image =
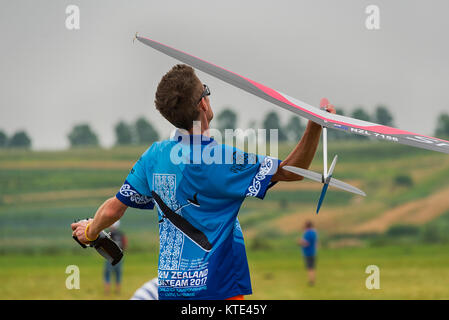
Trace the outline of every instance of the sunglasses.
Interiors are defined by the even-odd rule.
[[[205,84],[203,84],[204,89],[199,100],[198,100],[197,104],[200,103],[203,98],[210,95],[210,91],[209,87]]]

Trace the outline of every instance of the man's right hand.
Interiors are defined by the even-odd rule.
[[[72,231],[72,235],[77,237],[81,243],[88,244],[97,238],[101,231],[110,226],[122,217],[127,208],[128,207],[115,197],[111,197],[111,198],[105,201],[96,212],[94,219],[83,220],[71,224]],[[87,231],[87,239],[85,230],[86,232],[87,225],[92,222]]]
[[[77,238],[81,243],[85,244],[89,244],[91,241],[86,238],[86,231],[87,225],[93,221],[93,219],[88,219],[90,220],[82,220],[71,224],[72,231],[72,235],[77,237]],[[99,236],[97,235],[93,235],[92,236],[90,228],[87,231],[87,237],[92,240],[94,240]]]

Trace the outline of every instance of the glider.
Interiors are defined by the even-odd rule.
[[[257,82],[209,62],[182,51],[145,37],[140,36],[136,34],[134,39],[161,52],[223,81],[274,104],[297,114],[322,126],[323,130],[323,146],[325,143],[327,148],[327,141],[324,136],[329,128],[355,134],[376,138],[381,140],[393,142],[438,152],[449,154],[449,141],[410,132],[387,126],[377,124],[327,112]],[[328,175],[326,165],[327,161],[327,157],[323,157],[325,166],[323,171],[323,175],[317,175],[310,171],[303,171],[304,169],[291,167],[290,170],[295,170],[297,174],[316,181],[319,176],[319,181],[324,184],[323,189],[318,206],[318,211],[325,194],[328,186],[335,186],[347,191],[362,194],[362,191],[332,178],[333,168],[335,167],[336,157],[334,160]]]
[[[283,169],[307,178],[315,181],[323,183],[323,187],[320,196],[317,207],[316,212],[318,214],[329,186],[333,186],[346,191],[359,195],[366,196],[366,194],[361,190],[344,182],[343,182],[332,177],[338,157],[337,154],[334,158],[328,171],[327,166],[327,128],[323,127],[322,135],[323,139],[323,173],[321,174],[308,170],[291,166],[282,166]],[[320,103],[320,107],[325,110],[325,109],[329,103],[328,99],[323,98]]]

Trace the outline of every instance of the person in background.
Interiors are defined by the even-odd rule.
[[[122,277],[123,259],[122,257],[121,261],[114,266],[113,267],[109,261],[105,261],[104,272],[104,286],[105,294],[109,294],[110,290],[111,277],[111,273],[113,273],[115,277],[115,285],[116,283],[115,291],[116,295],[120,293],[121,281]],[[124,252],[127,246],[127,239],[125,235],[118,229],[120,225],[120,220],[118,220],[109,228],[110,236],[118,245]]]
[[[315,284],[316,276],[316,258],[317,236],[317,232],[313,227],[313,223],[310,221],[306,221],[305,226],[305,231],[302,237],[298,240],[298,244],[302,247],[303,254],[305,261],[305,265],[308,272],[308,282],[309,286],[313,286]]]

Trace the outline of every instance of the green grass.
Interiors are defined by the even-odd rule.
[[[448,253],[444,247],[417,247],[354,248],[334,249],[321,250],[318,257],[317,282],[316,287],[308,287],[306,283],[306,274],[298,252],[293,251],[250,254],[250,258],[253,275],[252,279],[255,293],[254,298],[263,299],[449,299],[449,288],[438,279],[443,279],[449,275]],[[368,265],[377,265],[380,269],[380,290],[368,290],[365,285],[366,277],[365,270]]]
[[[253,289],[253,294],[247,299],[449,299],[449,288],[443,280],[449,278],[449,252],[445,246],[392,246],[377,248],[357,248],[323,249],[319,250],[316,287],[308,287],[306,283],[306,275],[300,251],[291,243],[287,245],[281,244],[270,250],[249,251],[248,255]],[[72,255],[12,255],[0,256],[0,299],[128,299],[137,288],[157,274],[157,251],[151,250],[146,253],[129,253],[125,255],[123,288],[120,295],[103,296],[102,275],[103,259],[94,252],[88,250]],[[80,269],[80,290],[66,290],[65,283],[67,275],[65,271],[68,265],[77,265]],[[377,265],[380,269],[380,290],[369,290],[364,286],[368,275],[364,272],[368,265]]]
[[[244,231],[251,230],[246,238],[255,299],[392,299],[449,299],[449,290],[442,279],[449,278],[449,254],[444,246],[449,240],[449,212],[417,228],[416,234],[400,237],[390,233],[360,236],[356,234],[336,234],[333,227],[343,225],[358,225],[378,216],[390,208],[426,197],[449,185],[449,163],[446,155],[390,143],[366,141],[331,142],[329,155],[339,154],[335,177],[344,180],[357,180],[369,197],[362,199],[347,193],[329,190],[320,216],[310,215],[319,226],[321,219],[331,218],[334,209],[346,212],[323,229],[319,229],[322,242],[326,247],[320,250],[317,287],[306,287],[305,272],[300,253],[294,244],[298,233],[283,233],[275,222],[278,218],[313,209],[319,197],[319,190],[280,191],[275,189],[269,191],[264,201],[247,198],[238,217]],[[130,168],[147,147],[122,147],[109,149],[76,149],[64,151],[38,152],[19,150],[0,150],[0,298],[53,299],[103,299],[101,279],[102,259],[93,252],[83,251],[71,238],[70,224],[74,219],[93,216],[99,205],[110,196],[108,189],[115,190],[122,184]],[[122,228],[129,238],[129,249],[126,256],[125,277],[126,285],[120,298],[128,298],[136,288],[156,275],[158,240],[158,225],[155,211],[129,209],[122,219]],[[76,263],[81,269],[81,290],[71,291],[65,289],[65,266]],[[376,263],[381,269],[381,290],[375,291],[365,289],[365,267]],[[327,244],[348,237],[357,238],[371,247],[330,249]],[[395,186],[395,178],[399,176],[414,177],[410,186]],[[322,171],[322,155],[319,148],[311,168],[316,171]],[[279,158],[285,158],[293,146],[280,145]],[[65,190],[80,190],[80,195],[59,197]],[[96,194],[89,193],[100,189],[106,189]],[[42,195],[49,197],[30,201]],[[434,244],[423,247],[424,242]]]
[[[157,275],[156,266],[157,257],[153,254],[126,255],[124,272],[126,281],[121,295],[105,297],[102,290],[102,277],[103,259],[92,250],[83,254],[69,255],[14,255],[0,256],[0,277],[2,284],[0,291],[0,299],[89,299],[116,298],[125,299],[131,296],[134,290],[150,279]],[[80,272],[80,290],[67,290],[65,284],[67,275],[66,268],[70,265],[78,265]]]

